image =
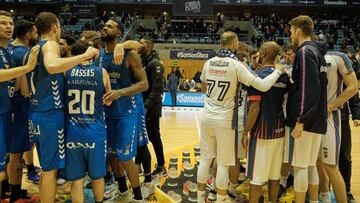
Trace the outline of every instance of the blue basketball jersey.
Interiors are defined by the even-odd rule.
[[[20,45],[15,45],[9,44],[8,48],[9,52],[10,52],[15,64],[15,67],[22,66],[25,64],[28,58],[30,49],[28,47]],[[29,99],[21,95],[20,91],[16,91],[14,95],[14,112],[16,112],[22,114],[28,114],[29,106]]]
[[[7,81],[1,82],[0,83],[0,94],[2,97],[0,100],[0,113],[4,113],[8,112],[12,110],[12,100],[14,96],[15,86],[15,79]],[[0,47],[0,69],[7,69],[15,67],[15,65],[11,55],[8,50],[2,47]]]
[[[78,65],[66,72],[65,77],[65,99],[67,106],[67,140],[79,139],[79,134],[94,141],[94,136],[90,135],[102,135],[98,138],[105,139],[105,124],[104,117],[103,96],[105,89],[103,79],[102,68],[91,63],[87,65]],[[104,133],[99,133],[100,130]]]
[[[131,71],[126,66],[126,60],[127,52],[125,52],[124,60],[121,65],[117,65],[114,63],[113,52],[107,53],[105,52],[105,48],[100,52],[99,61],[100,66],[106,69],[109,75],[112,89],[115,90],[124,88],[128,87],[132,85],[134,81],[134,77]],[[115,119],[128,116],[137,116],[136,102],[135,95],[127,96],[121,97],[117,100],[112,102],[112,105],[109,107],[105,107],[106,117],[108,118]]]
[[[50,74],[48,73],[44,64],[44,60],[42,51],[42,47],[46,44],[47,40],[41,40],[39,44],[40,46],[40,50],[38,58],[38,64],[36,68],[31,72],[27,74],[31,96],[30,97],[30,111],[47,111],[57,109],[64,108],[63,98],[64,84],[64,76],[62,73],[56,74]]]

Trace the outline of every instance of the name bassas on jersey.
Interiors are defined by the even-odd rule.
[[[82,77],[85,79],[69,79],[67,80],[67,84],[78,85],[83,85],[98,86],[98,82],[95,80],[88,80],[85,78],[89,77],[93,77],[95,76],[95,72],[94,69],[72,69],[71,72],[71,76],[74,77]]]

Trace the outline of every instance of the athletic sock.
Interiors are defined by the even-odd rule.
[[[135,188],[133,188],[134,198],[136,200],[142,200],[143,199],[142,196],[140,186],[139,186]]]
[[[198,203],[205,203],[205,195],[206,191],[202,191],[198,190],[197,193]]]
[[[331,201],[330,192],[320,192],[320,198],[322,202],[326,203],[330,203]]]
[[[111,172],[107,172],[107,173],[104,179],[107,180],[111,180],[112,178]]]
[[[2,188],[1,194],[1,198],[4,198],[6,194],[6,193],[10,191],[8,179],[6,179],[1,182],[2,186],[1,188]]]
[[[214,177],[212,177],[211,190],[216,191],[217,191],[216,184],[216,178]]]
[[[35,173],[35,171],[36,173],[35,168],[33,164],[28,164],[30,165],[26,165],[28,173],[30,172],[31,174],[31,172]]]
[[[18,200],[20,197],[21,188],[21,184],[16,185],[12,185],[10,184],[11,195],[10,196],[10,202],[14,202]]]
[[[216,202],[226,202],[226,200],[227,196],[225,195],[221,195],[217,194],[217,198]]]
[[[147,183],[151,182],[152,181],[151,172],[150,174],[146,174],[145,177],[144,182]]]
[[[126,180],[125,176],[117,178],[116,179],[117,183],[118,181],[118,186],[121,193],[123,193],[127,191],[128,189],[126,182]]]
[[[286,188],[288,176],[281,176],[280,181],[280,185],[284,187],[285,188]]]

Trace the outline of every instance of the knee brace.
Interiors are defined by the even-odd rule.
[[[228,168],[230,168],[225,166],[219,165],[218,164],[217,173],[216,182],[217,188],[221,189],[222,190],[227,190],[229,181],[229,173]]]
[[[206,183],[208,178],[209,170],[212,160],[213,159],[201,159],[200,162],[199,167],[197,173],[197,181],[198,183],[202,183],[204,184]]]
[[[308,169],[308,184],[315,185],[319,185],[319,177],[317,169],[315,166],[309,166]]]
[[[297,192],[307,192],[308,186],[308,169],[306,168],[294,167],[294,190]]]

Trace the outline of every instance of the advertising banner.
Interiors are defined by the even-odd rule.
[[[207,60],[215,56],[215,52],[209,51],[170,51],[170,59],[178,59],[195,60]]]
[[[204,100],[206,96],[204,93],[196,92],[193,93],[189,92],[177,92],[177,106],[184,106],[199,107],[203,107],[204,105]],[[172,102],[171,101],[171,97],[170,92],[164,92],[163,99],[163,105],[166,106],[171,106]]]

